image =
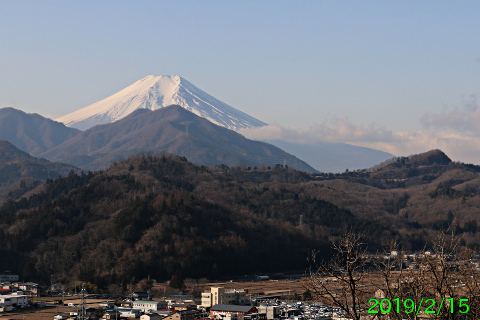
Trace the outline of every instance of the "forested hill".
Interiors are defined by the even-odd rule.
[[[0,208],[0,256],[10,258],[0,260],[0,268],[18,270],[25,279],[49,279],[51,274],[64,276],[66,280],[91,280],[101,286],[145,278],[149,275],[156,279],[169,279],[178,269],[187,277],[213,277],[261,272],[305,271],[309,250],[319,250],[326,256],[329,250],[326,241],[328,235],[339,234],[351,227],[370,228],[373,236],[381,229],[373,223],[355,218],[352,213],[325,201],[301,194],[287,186],[274,183],[261,184],[235,179],[226,174],[188,163],[185,158],[167,155],[160,156],[138,155],[125,161],[112,165],[107,171],[78,175],[72,172],[68,177],[50,180],[27,199],[23,198],[17,202],[11,201]]]
[[[20,196],[27,191],[39,185],[48,179],[67,175],[72,170],[78,169],[67,164],[50,162],[44,159],[33,157],[27,153],[17,148],[12,144],[5,140],[0,140],[0,204],[7,198],[15,198]]]
[[[93,281],[101,287],[113,283],[125,283],[150,277],[159,280],[169,279],[179,269],[185,277],[213,277],[306,270],[309,250],[319,250],[324,259],[329,257],[329,241],[350,230],[364,232],[370,253],[376,252],[393,239],[399,240],[403,248],[410,251],[423,249],[436,231],[454,226],[456,234],[463,237],[461,244],[480,246],[477,220],[480,216],[480,167],[452,162],[442,153],[436,152],[399,159],[376,170],[348,172],[340,175],[312,175],[279,165],[272,167],[229,167],[222,165],[209,168],[191,164],[185,158],[163,154],[156,156],[141,154],[115,164],[105,171],[78,175],[72,172],[66,177],[48,181],[17,201],[11,200],[0,208],[0,257],[0,268],[18,271],[26,280],[49,281],[51,273],[67,282],[73,280]]]

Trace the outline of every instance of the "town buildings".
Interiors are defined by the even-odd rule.
[[[0,295],[0,310],[1,312],[6,311],[10,311],[15,308],[23,308],[29,305],[28,298],[28,296],[23,294],[23,292],[19,291],[14,293],[5,295]]]
[[[246,296],[246,290],[227,290],[223,287],[211,287],[210,291],[202,293],[201,303],[201,307],[205,309],[205,308],[209,308],[213,306],[218,304],[233,305],[243,305],[248,303]]]

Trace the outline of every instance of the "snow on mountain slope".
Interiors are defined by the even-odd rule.
[[[179,105],[197,115],[207,119],[216,124],[231,129],[263,126],[267,124],[256,119],[228,105],[199,89],[191,83],[177,75],[169,76],[165,75],[159,76],[149,75],[105,99],[54,120],[62,122],[67,126],[84,130],[96,125],[114,122],[126,116],[135,110],[143,108],[154,110],[174,104]]]

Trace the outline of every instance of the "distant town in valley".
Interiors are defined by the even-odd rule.
[[[128,284],[125,289],[115,285],[111,286],[112,292],[99,289],[95,283],[76,281],[57,283],[51,274],[50,285],[20,281],[21,275],[8,271],[0,273],[0,316],[10,319],[43,319],[66,320],[101,319],[223,320],[325,320],[370,319],[378,313],[388,316],[393,302],[402,300],[402,308],[398,303],[396,312],[410,319],[411,310],[416,310],[431,319],[430,308],[445,298],[451,303],[445,307],[436,305],[437,311],[445,316],[459,316],[466,315],[468,319],[476,316],[478,308],[478,283],[480,276],[480,257],[475,255],[468,258],[450,245],[448,236],[440,235],[438,245],[434,250],[408,254],[396,250],[383,254],[366,254],[356,241],[361,239],[359,235],[349,234],[342,238],[332,258],[344,257],[345,261],[336,260],[303,274],[284,274],[260,275],[239,277],[225,281],[212,282],[206,279],[185,279],[173,277],[170,281],[160,283],[153,279],[134,284]],[[418,293],[433,303],[420,308]],[[372,310],[380,300],[379,310]],[[348,247],[352,249],[348,254],[343,249]],[[384,307],[385,300],[391,307]],[[439,284],[443,291],[438,292]],[[458,303],[455,309],[451,305]]]

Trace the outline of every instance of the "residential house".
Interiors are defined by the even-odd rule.
[[[175,313],[174,311],[164,310],[159,310],[161,311],[150,312],[153,313],[157,314],[163,317],[162,318],[162,319],[167,317]]]
[[[140,315],[142,311],[138,309],[126,308],[115,308],[116,311],[117,309],[120,313],[120,317],[127,318],[138,318]]]
[[[185,311],[179,311],[172,314],[168,316],[163,318],[165,320],[191,320],[195,318],[196,316],[196,312],[192,310],[187,310]]]
[[[50,291],[60,292],[64,292],[65,290],[65,285],[60,283],[55,283],[57,284],[53,284],[50,289],[52,290]]]
[[[103,316],[102,315],[102,319],[118,319],[120,317],[120,313],[119,311],[115,309],[110,309],[112,310],[106,310]]]
[[[193,301],[193,303],[186,302],[182,302],[184,303],[179,303],[171,305],[171,308],[177,311],[181,311],[190,310],[196,309],[196,306]]]
[[[160,314],[150,313],[149,313],[140,316],[140,320],[162,320],[163,318]]]
[[[244,318],[251,318],[254,313],[255,315],[258,311],[256,307],[248,306],[231,305],[219,304],[215,304],[210,310],[210,318],[222,319],[227,316],[229,317],[233,317]]]
[[[38,284],[37,283],[29,282],[25,282],[23,283],[19,283],[18,288],[23,291],[24,291],[24,295],[25,294],[32,297],[38,297],[40,293],[40,289]]]

